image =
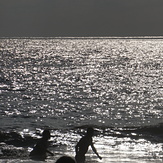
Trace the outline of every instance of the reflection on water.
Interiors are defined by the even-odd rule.
[[[116,162],[118,161],[122,163],[125,162],[137,162],[140,160],[145,163],[150,162],[162,162],[163,157],[162,156],[162,145],[161,143],[156,145],[157,144],[152,144],[152,143],[143,139],[137,140],[133,140],[129,138],[117,138],[119,139],[112,137],[100,137],[100,141],[95,143],[99,151],[100,149],[99,153],[103,153],[103,162],[107,161],[110,162]]]
[[[162,101],[163,93],[162,89],[163,81],[162,74],[163,48],[162,39],[68,39],[1,39],[0,46],[0,64],[1,68],[0,73],[0,128],[4,130],[13,130],[35,137],[34,132],[39,129],[50,128],[54,130],[53,134],[58,136],[55,140],[70,147],[70,153],[73,153],[72,147],[79,138],[74,129],[83,126],[93,125],[97,128],[122,127],[138,127],[152,125],[156,125],[163,122],[163,116]],[[156,143],[152,144],[145,140],[132,140],[125,138],[121,139],[113,136],[108,136],[100,137],[100,142],[97,138],[97,146],[103,155],[108,154],[107,160],[114,162],[114,158],[118,158],[122,162],[129,162],[130,156],[133,158],[139,158],[143,157],[142,161],[146,162],[146,158],[150,160],[155,158],[159,161],[159,156],[162,160],[161,145]],[[67,131],[73,128],[72,135],[67,136]],[[55,133],[65,129],[66,134]]]
[[[121,39],[96,39],[93,40],[89,39],[81,39],[77,40],[69,39],[41,39],[43,40],[35,39],[5,39],[1,41],[1,75],[1,101],[2,115],[9,118],[13,116],[19,119],[26,117],[36,125],[39,121],[43,121],[49,126],[54,126],[54,119],[60,121],[61,118],[66,120],[60,122],[60,127],[73,126],[84,124],[91,124],[97,120],[97,125],[116,126],[138,126],[157,123],[161,121],[162,117],[162,40],[143,40],[129,39],[125,40]],[[31,119],[35,118],[36,123]]]

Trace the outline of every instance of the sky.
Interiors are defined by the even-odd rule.
[[[0,0],[0,37],[95,37],[124,36],[163,36],[163,0]]]

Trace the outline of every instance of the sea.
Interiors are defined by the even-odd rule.
[[[58,158],[64,155],[75,157],[75,147],[80,138],[85,134],[88,127],[93,127],[95,131],[93,139],[94,145],[103,160],[99,160],[90,147],[86,155],[86,163],[159,163],[163,162],[163,37],[128,37],[92,38],[88,37],[78,38],[64,38],[1,38],[0,41],[0,163],[28,163],[37,162],[29,159],[29,154],[36,142],[40,138],[44,129],[49,129],[51,133],[51,137],[49,141],[49,150],[54,153],[54,156],[48,156],[45,162],[55,163]]]

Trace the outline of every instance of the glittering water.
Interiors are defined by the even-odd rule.
[[[62,151],[70,151],[73,156],[74,145],[80,138],[77,130],[83,126],[94,126],[98,131],[97,138],[95,137],[98,149],[102,153],[104,162],[111,161],[115,162],[118,156],[120,162],[132,162],[131,160],[135,158],[143,158],[141,162],[158,161],[162,161],[161,144],[157,143],[152,144],[143,138],[139,139],[137,134],[137,140],[131,138],[132,132],[129,137],[119,138],[114,130],[112,136],[102,132],[107,129],[107,133],[111,133],[110,128],[137,128],[151,125],[156,126],[163,122],[163,104],[162,100],[163,94],[163,39],[106,39],[99,39],[0,39],[0,129],[8,131],[14,130],[22,135],[27,134],[32,135],[35,130],[50,128],[54,137],[52,141],[60,142],[70,148]],[[60,139],[55,137],[55,135],[65,135]],[[97,161],[96,157],[93,162]]]

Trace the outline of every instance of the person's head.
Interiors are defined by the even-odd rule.
[[[94,129],[91,127],[90,126],[87,130],[87,135],[92,136],[94,135]]]
[[[50,131],[48,130],[44,130],[42,134],[42,137],[47,140],[50,139]]]
[[[59,158],[56,162],[57,163],[76,163],[74,159],[68,156],[63,156]]]

